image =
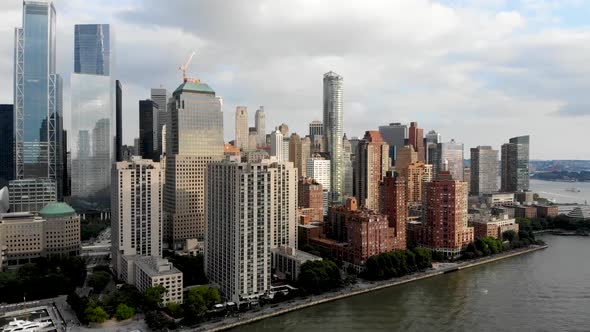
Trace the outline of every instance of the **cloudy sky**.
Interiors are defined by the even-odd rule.
[[[58,71],[64,78],[65,127],[69,128],[70,110],[69,80],[73,67],[73,26],[79,23],[110,23],[116,34],[116,77],[124,83],[124,140],[130,144],[138,134],[138,100],[149,98],[150,88],[162,86],[174,90],[182,80],[178,68],[194,49],[197,53],[190,68],[190,74],[208,83],[224,100],[225,140],[233,139],[235,106],[248,106],[252,125],[254,113],[259,105],[265,105],[268,129],[286,122],[293,132],[307,133],[307,123],[322,118],[322,74],[331,70],[344,76],[344,125],[347,136],[362,136],[365,131],[392,122],[418,121],[422,128],[439,130],[445,140],[455,139],[464,142],[467,156],[469,146],[491,145],[497,148],[510,137],[531,134],[531,159],[590,159],[590,149],[587,144],[590,123],[590,1],[578,0],[551,1],[537,0],[451,0],[445,1],[407,0],[363,1],[323,0],[251,0],[247,1],[113,0],[106,1],[56,0],[58,38]],[[22,25],[22,0],[2,0],[0,4],[0,74],[4,78],[0,94],[0,103],[12,103],[12,84],[14,28]]]

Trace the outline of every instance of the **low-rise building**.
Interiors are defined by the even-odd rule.
[[[298,280],[300,272],[301,265],[309,261],[313,261],[322,260],[322,258],[300,250],[290,247],[282,246],[271,250],[272,256],[272,268],[275,274],[277,274],[280,278],[294,281]]]
[[[483,203],[487,204],[490,207],[502,206],[507,205],[513,205],[515,202],[515,197],[514,193],[491,193],[483,195]]]
[[[183,301],[183,276],[182,272],[175,268],[167,259],[151,256],[138,257],[135,261],[135,270],[134,283],[137,289],[143,294],[151,287],[159,285],[163,286],[166,290],[162,297],[162,304],[166,305],[169,303],[177,303],[181,304]]]
[[[537,210],[537,217],[542,218],[553,218],[558,216],[559,212],[559,206],[555,205],[538,205],[536,206]]]
[[[527,218],[531,219],[537,217],[537,207],[535,206],[515,206],[514,209],[514,217],[517,218]]]
[[[510,218],[508,215],[504,215],[500,217],[490,216],[481,216],[478,218],[474,218],[471,222],[471,224],[474,228],[474,232],[475,238],[480,238],[488,236],[498,239],[502,239],[502,234],[507,231],[514,231],[518,234],[519,227],[514,218]]]
[[[45,220],[44,225],[45,251],[47,255],[57,255],[76,256],[80,254],[81,242],[80,217],[71,206],[65,203],[59,202],[55,202],[49,204],[39,211],[39,215]]]

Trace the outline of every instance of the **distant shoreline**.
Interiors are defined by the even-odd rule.
[[[282,315],[287,313],[317,305],[334,301],[379,290],[444,274],[451,273],[508,258],[525,254],[539,250],[546,249],[548,245],[539,246],[535,245],[527,248],[511,250],[500,254],[454,264],[450,266],[433,269],[394,279],[372,282],[362,283],[351,288],[339,290],[341,291],[327,293],[309,298],[296,300],[282,304],[276,308],[266,308],[257,312],[243,314],[248,317],[242,319],[230,318],[217,322],[206,323],[193,329],[183,330],[184,331],[223,331],[249,324],[268,318]]]

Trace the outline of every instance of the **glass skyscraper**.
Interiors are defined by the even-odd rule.
[[[114,95],[115,85],[111,75],[113,54],[111,49],[112,35],[109,24],[85,24],[75,26],[74,43],[75,47],[74,72],[71,77],[72,105],[71,155],[72,161],[72,196],[82,199],[91,196],[101,205],[108,205],[111,166],[114,161],[116,152],[115,145],[116,127],[115,100]]]
[[[330,154],[331,166],[331,186],[330,190],[331,202],[339,203],[343,201],[345,174],[343,155],[343,139],[344,135],[343,128],[343,101],[342,96],[343,78],[339,75],[333,72],[324,73],[323,84],[323,116],[324,134],[327,152]]]
[[[56,12],[52,2],[23,1],[23,28],[15,28],[14,85],[14,99],[15,117],[14,121],[15,163],[15,182],[27,179],[28,183],[37,179],[44,183],[53,183],[52,187],[55,191],[55,198],[60,199],[62,195],[63,160],[62,155],[62,84],[61,77],[55,73],[56,53]]]
[[[528,135],[511,138],[508,143],[502,145],[501,150],[501,162],[502,166],[501,189],[504,192],[508,192],[529,191],[529,149],[530,139]]]
[[[0,189],[8,185],[8,181],[13,180],[14,178],[14,163],[13,144],[14,112],[13,105],[9,104],[2,104],[0,107],[0,142],[2,142],[0,145]]]

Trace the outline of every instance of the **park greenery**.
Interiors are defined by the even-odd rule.
[[[430,250],[423,248],[417,247],[410,250],[399,250],[383,253],[369,258],[366,263],[366,269],[363,277],[369,280],[381,280],[404,276],[419,271],[432,267],[432,255]]]
[[[333,261],[326,259],[323,260],[309,261],[301,265],[298,284],[302,291],[313,294],[318,294],[338,288],[342,286],[342,276],[339,268]]]
[[[573,219],[568,217],[564,215],[558,215],[557,217],[551,218],[517,218],[516,221],[520,226],[520,229],[524,231],[537,231],[551,229],[561,229],[571,231],[586,232],[586,233],[590,232],[590,219],[580,220]]]
[[[111,223],[110,219],[106,219],[102,220],[99,218],[88,218],[80,221],[81,225],[81,241],[87,241],[91,239],[95,238],[103,231],[108,227],[110,227]]]
[[[17,271],[0,273],[0,286],[1,302],[12,303],[20,302],[26,299],[27,301],[54,297],[72,292],[77,287],[83,285],[86,278],[86,266],[84,260],[79,257],[69,257],[51,256],[36,259],[33,263],[29,263],[22,266]]]

